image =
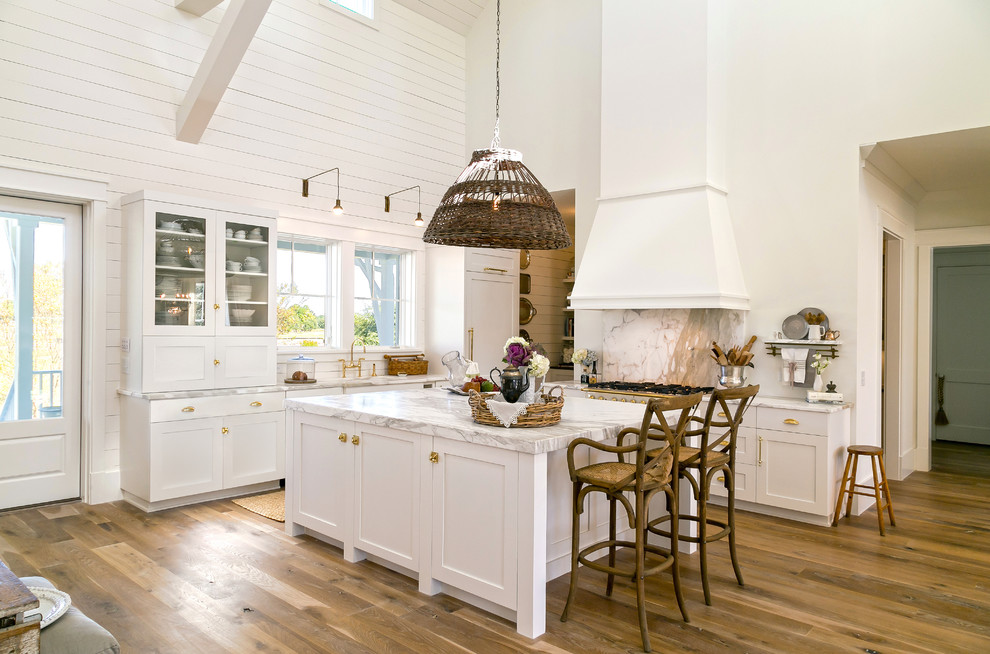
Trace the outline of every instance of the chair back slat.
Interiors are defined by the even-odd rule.
[[[707,463],[710,456],[716,453],[724,453],[734,459],[738,429],[745,415],[760,389],[760,385],[750,385],[744,387],[725,389],[718,389],[713,392],[703,419],[695,418],[694,422],[700,423],[700,427],[686,432],[685,437],[700,436],[699,451],[699,460],[701,467],[708,467]]]

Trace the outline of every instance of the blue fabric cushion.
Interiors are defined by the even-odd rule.
[[[89,618],[74,606],[70,607],[64,615],[41,631],[40,654],[119,654],[120,648],[115,638],[104,628]],[[22,577],[21,580],[26,586],[56,588],[53,584],[43,577]]]

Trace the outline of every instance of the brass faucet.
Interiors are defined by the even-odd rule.
[[[367,353],[365,344],[358,337],[352,341],[350,348],[350,360],[338,359],[342,367],[342,377],[346,379],[346,373],[347,369],[358,368],[358,378],[360,378],[362,365],[365,360],[363,356],[356,362],[354,361],[353,352],[355,343],[360,343],[363,349],[363,353]]]

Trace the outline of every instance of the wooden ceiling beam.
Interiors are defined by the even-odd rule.
[[[175,0],[175,7],[188,13],[198,16],[202,16],[207,12],[221,3],[223,0]]]
[[[176,115],[176,140],[192,143],[199,142],[270,5],[273,0],[231,0],[196,74]]]

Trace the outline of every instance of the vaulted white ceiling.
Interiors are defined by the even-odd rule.
[[[463,35],[466,35],[486,5],[489,0],[393,0],[393,1],[421,14],[437,23]]]

